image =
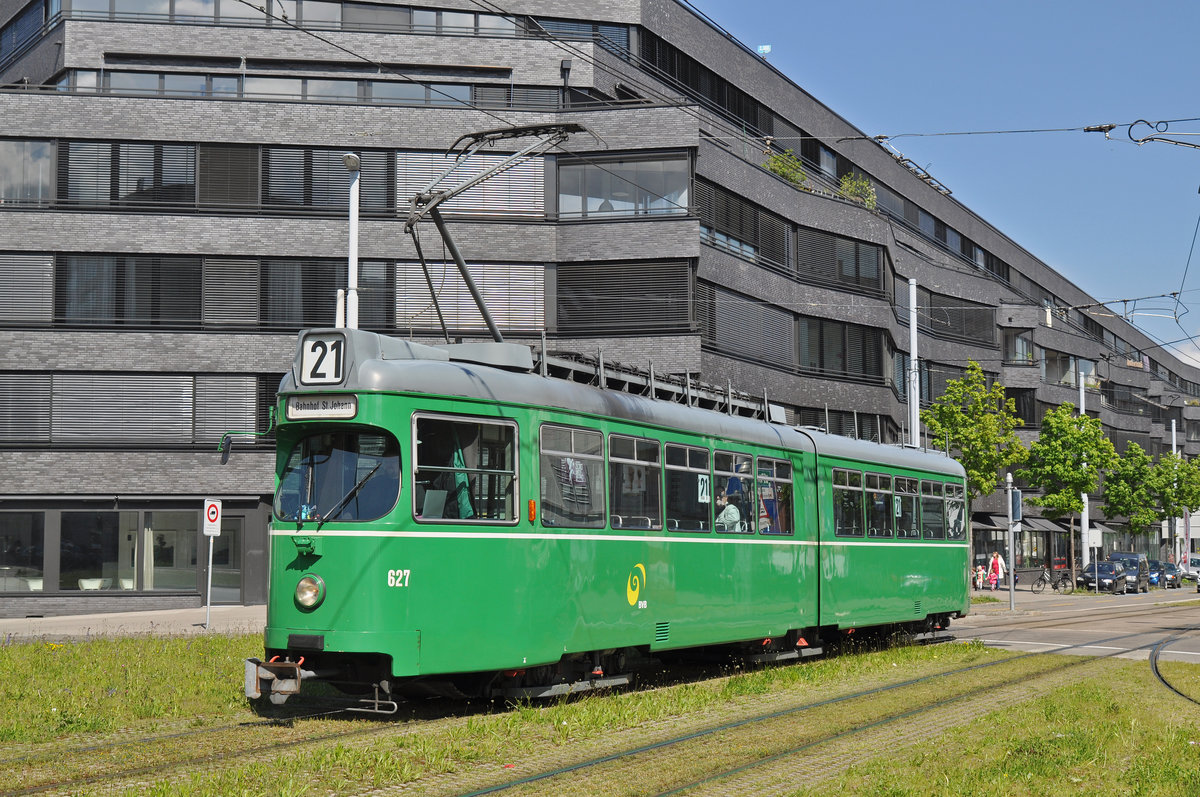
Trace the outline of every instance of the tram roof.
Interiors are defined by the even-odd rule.
[[[449,396],[475,401],[543,407],[595,417],[619,419],[667,429],[678,429],[714,438],[815,453],[821,455],[960,476],[965,473],[958,462],[940,454],[909,447],[892,446],[834,435],[813,428],[800,428],[693,407],[532,373],[455,359],[456,348],[429,346],[360,330],[313,330],[325,334],[332,332],[347,333],[346,380],[337,386],[297,387],[303,332],[293,370],[284,380],[279,392],[344,390]],[[481,360],[479,343],[462,350],[471,360]],[[511,350],[500,353],[507,363]]]

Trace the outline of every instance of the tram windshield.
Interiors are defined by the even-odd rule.
[[[391,434],[348,431],[339,431],[311,435],[298,441],[292,450],[281,475],[274,505],[275,515],[280,519],[302,523],[312,521],[319,525],[329,521],[363,521],[377,519],[387,514],[397,503],[400,485],[399,444]]]

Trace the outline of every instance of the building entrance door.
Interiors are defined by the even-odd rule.
[[[222,604],[231,604],[240,605],[242,601],[242,565],[243,535],[245,520],[244,516],[226,516],[221,519],[221,534],[213,539],[213,563],[211,604],[215,605]]]

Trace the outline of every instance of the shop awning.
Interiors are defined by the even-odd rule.
[[[1047,531],[1059,533],[1065,532],[1067,529],[1048,519],[1035,517],[1027,517],[1022,520],[1022,525],[1032,530]]]

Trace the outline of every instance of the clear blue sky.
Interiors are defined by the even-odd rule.
[[[956,199],[1101,302],[1183,290],[1180,328],[1170,316],[1175,305],[1166,299],[1139,302],[1132,323],[1162,342],[1200,333],[1200,249],[1184,276],[1200,212],[1200,150],[1159,143],[1134,144],[1128,139],[1129,122],[1200,118],[1200,2],[1177,0],[1154,3],[1106,0],[908,0],[867,0],[821,5],[789,0],[691,0],[697,8],[752,49],[769,43],[768,61],[822,103],[868,135],[1066,128],[1118,123],[1108,142],[1101,133],[1069,132],[993,135],[898,137],[891,144],[951,190]],[[1168,133],[1195,133],[1177,138],[1200,145],[1200,121],[1171,123]],[[1200,347],[1183,345],[1181,353],[1200,353]]]

